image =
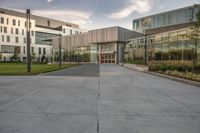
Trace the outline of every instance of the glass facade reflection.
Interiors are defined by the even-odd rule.
[[[197,60],[200,61],[200,42],[198,42],[195,46],[195,42],[191,40],[189,40],[183,37],[183,35],[190,32],[190,29],[182,29],[180,30],[162,33],[146,37],[147,45],[147,57],[149,61],[154,60],[170,60],[179,61],[177,60],[184,61],[191,61],[194,57],[196,51],[197,53]],[[126,46],[126,52],[125,60],[144,60],[145,52],[144,44],[145,37],[140,37],[142,38],[136,38],[131,40]]]
[[[93,46],[87,46],[79,47],[68,49],[64,49],[60,50],[62,51],[61,58],[62,62],[96,62],[97,60],[97,46],[95,45],[91,45]],[[58,49],[54,49],[54,55],[53,59],[55,62],[59,62],[59,51]]]
[[[138,32],[143,33],[148,29],[158,28],[160,27],[173,25],[185,23],[186,23],[197,20],[195,15],[198,9],[197,7],[188,7],[186,8],[180,9],[164,13],[159,14],[146,17],[134,20],[133,21],[133,30]]]
[[[61,35],[48,33],[40,32],[35,32],[35,42],[36,44],[45,45],[50,45],[52,44],[48,41],[43,41],[45,40],[60,36]]]

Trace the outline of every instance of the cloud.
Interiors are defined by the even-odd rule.
[[[90,24],[93,22],[90,19],[92,15],[92,13],[90,12],[82,11],[66,10],[63,9],[59,10],[33,10],[32,13],[33,14],[35,15],[42,16],[50,18],[64,21],[69,22],[75,23],[80,25],[81,24]]]
[[[49,3],[53,1],[54,0],[47,0],[47,3]]]
[[[160,1],[158,0],[129,0],[129,4],[126,7],[119,11],[111,13],[108,17],[114,19],[119,19],[127,17],[133,13],[134,12],[143,13],[147,12],[151,10],[153,5],[155,4],[153,3]]]

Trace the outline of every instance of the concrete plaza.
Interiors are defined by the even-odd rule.
[[[200,133],[200,88],[147,74],[127,69],[118,65],[110,64],[103,64],[99,66],[95,64],[84,65],[38,76],[0,76],[0,133],[98,133],[184,133]]]

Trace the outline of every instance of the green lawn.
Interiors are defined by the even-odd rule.
[[[26,64],[18,63],[0,63],[0,75],[27,75],[27,68]],[[35,75],[48,72],[54,71],[62,69],[72,67],[77,65],[75,64],[62,64],[62,65],[61,69],[58,65],[59,64],[33,64],[32,66],[32,70],[31,75]]]
[[[145,64],[143,60],[138,60],[132,61],[134,60],[129,60],[125,62],[129,64],[144,65]]]

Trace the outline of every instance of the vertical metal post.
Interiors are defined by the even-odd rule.
[[[78,64],[80,64],[79,57],[79,49],[78,51],[78,56],[77,61],[78,59]]]
[[[27,38],[27,71],[30,75],[31,71],[31,60],[30,45],[30,9],[27,9],[26,12],[26,24]]]
[[[145,59],[144,60],[145,66],[147,63],[147,39],[145,34],[145,43],[144,47],[145,49],[145,55],[144,53]]]
[[[59,47],[59,66],[60,68],[62,64],[61,63],[62,58],[61,60],[62,57],[60,56],[62,56],[61,45],[61,38],[60,36]]]
[[[184,60],[184,52],[183,48],[184,50],[183,41],[182,39],[182,58],[181,56],[182,60],[183,63]]]

